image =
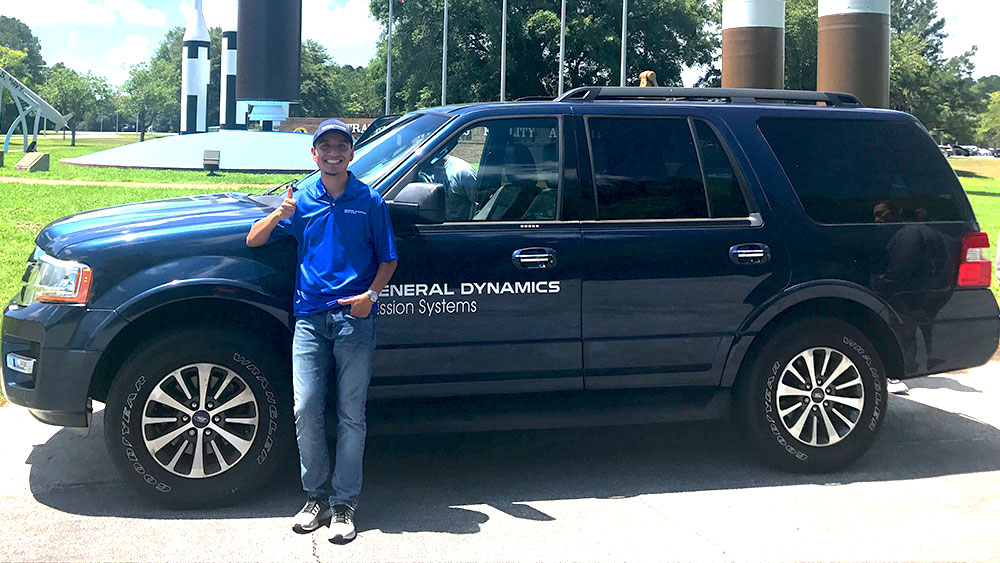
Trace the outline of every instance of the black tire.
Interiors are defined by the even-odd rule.
[[[884,364],[879,353],[869,339],[854,326],[840,320],[818,318],[797,321],[762,336],[765,340],[742,373],[736,389],[736,421],[748,437],[747,445],[769,465],[785,470],[800,472],[827,472],[839,469],[855,461],[869,448],[885,417],[887,401]],[[845,367],[834,379],[827,379]],[[810,374],[808,358],[812,358]],[[827,395],[832,387],[834,395]]]
[[[290,406],[289,368],[275,346],[247,333],[203,327],[191,327],[151,336],[150,341],[139,346],[125,362],[110,387],[104,416],[106,445],[117,470],[131,488],[158,503],[178,509],[223,505],[239,500],[241,492],[261,487],[276,468],[294,454],[294,426]],[[193,402],[201,400],[201,387],[205,387],[205,402],[192,409]]]

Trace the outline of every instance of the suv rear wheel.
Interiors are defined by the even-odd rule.
[[[797,321],[769,334],[743,374],[737,388],[736,418],[750,439],[748,444],[769,463],[786,471],[823,472],[836,470],[854,461],[869,448],[885,414],[887,401],[884,366],[879,353],[869,339],[852,325],[839,320],[818,318]]]
[[[272,346],[251,335],[213,328],[188,328],[175,331],[137,349],[122,366],[109,391],[105,416],[105,436],[109,454],[126,482],[143,495],[161,503],[180,508],[217,505],[232,501],[245,489],[261,485],[292,450],[294,440],[287,367],[283,367]]]

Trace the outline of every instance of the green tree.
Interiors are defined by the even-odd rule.
[[[42,72],[44,65],[40,52],[40,43],[24,23],[14,18],[0,16],[0,66],[28,87],[34,90],[43,80]],[[0,88],[0,134],[4,134],[18,115],[17,108],[12,98],[4,89]]]
[[[978,79],[973,87],[975,93],[987,99],[991,93],[1000,91],[1000,75],[990,75]]]
[[[148,126],[171,110],[171,104],[179,98],[177,86],[180,82],[180,71],[165,60],[155,58],[149,63],[142,63],[131,68],[128,78],[123,85],[120,92],[122,98],[119,106],[126,114],[136,116],[140,133],[140,141],[144,141],[144,133]]]
[[[715,6],[702,0],[649,0],[630,4],[626,83],[635,84],[641,70],[656,70],[661,85],[679,84],[683,66],[711,65],[717,40],[707,26]],[[449,89],[447,98],[451,102],[491,100],[499,98],[502,3],[494,0],[449,0]],[[409,0],[395,4],[393,34],[393,111],[439,104],[443,0]],[[548,0],[525,0],[508,6],[507,67],[507,93],[509,98],[538,95],[555,95],[558,90],[559,29],[559,3]],[[621,0],[578,0],[568,6],[565,70],[565,89],[583,85],[616,85],[619,81]],[[377,58],[369,65],[369,74],[376,91],[385,91],[385,43],[383,38]],[[373,15],[385,26],[389,15],[385,1],[373,0],[370,5]]]
[[[969,143],[973,141],[979,114],[986,108],[985,94],[974,91],[975,82],[972,78],[976,48],[949,59],[943,56],[943,40],[948,36],[945,32],[945,20],[937,15],[938,0],[892,0],[890,21],[892,41],[890,71],[890,107],[913,114],[923,123],[940,142],[952,142]]]
[[[943,41],[948,35],[944,32],[945,20],[937,15],[937,0],[890,0],[890,23],[891,31],[894,35],[909,33],[914,35],[923,42],[923,49],[920,54],[931,64],[938,64],[943,63]]]
[[[41,55],[40,41],[33,34],[28,26],[16,18],[12,18],[0,15],[0,46],[23,52],[27,55],[24,61],[27,79],[21,81],[30,87],[40,85],[44,79],[42,74],[45,62]]]
[[[116,96],[114,90],[108,82],[106,78],[88,74],[87,76],[92,91],[95,97],[95,102],[91,110],[87,115],[87,129],[92,130],[97,129],[103,131],[105,127],[104,122],[112,117],[116,110],[114,97]]]
[[[816,90],[817,70],[818,0],[787,0],[786,5],[785,52],[785,87],[791,89]]]
[[[345,93],[334,80],[334,66],[324,46],[311,39],[304,42],[301,47],[300,60],[300,103],[292,105],[291,111],[293,115],[312,117],[336,116],[341,114],[343,104],[342,97]]]
[[[207,126],[219,125],[220,103],[220,83],[222,32],[220,27],[209,28],[210,42],[209,54],[210,68],[210,81],[208,91],[206,121]],[[168,30],[154,52],[150,62],[161,61],[166,65],[157,67],[166,70],[170,67],[170,73],[180,77],[184,55],[182,51],[185,29],[179,26]],[[150,123],[156,130],[178,130],[180,125],[181,83],[179,77],[175,85],[176,95],[173,102],[156,116],[155,120]]]
[[[292,105],[292,114],[298,116],[321,117],[337,116],[344,117],[354,117],[380,115],[381,99],[375,92],[364,67],[341,66],[335,63],[322,45],[312,40],[308,40],[302,43],[300,73],[300,103]]]
[[[985,144],[995,147],[1000,147],[1000,90],[989,94],[989,101],[987,109],[980,117],[977,133],[978,138]]]
[[[92,87],[91,77],[82,75],[66,67],[61,62],[45,72],[45,82],[40,88],[39,95],[63,115],[72,114],[68,122],[71,132],[71,146],[75,146],[75,135],[79,125],[96,105],[96,95]]]

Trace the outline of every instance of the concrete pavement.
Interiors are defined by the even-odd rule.
[[[1000,361],[973,370],[911,380],[909,397],[890,396],[889,418],[870,453],[846,471],[829,475],[795,475],[768,470],[740,452],[737,436],[725,422],[611,428],[372,438],[366,459],[366,488],[358,514],[359,538],[345,547],[328,544],[323,531],[301,537],[291,532],[289,518],[301,504],[294,461],[280,479],[242,505],[203,511],[172,511],[153,506],[131,493],[117,477],[104,450],[100,412],[95,414],[95,430],[87,438],[33,421],[24,409],[9,405],[0,410],[4,454],[0,460],[0,508],[5,532],[0,544],[0,560],[295,561],[539,561],[671,560],[678,561],[997,561],[1000,557],[1000,373]]]

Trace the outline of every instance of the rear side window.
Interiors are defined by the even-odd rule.
[[[818,223],[858,223],[924,221],[954,221],[963,219],[955,198],[961,187],[934,143],[916,123],[821,119],[764,118],[759,121],[759,127],[778,159],[808,215]]]
[[[645,118],[641,119],[593,117],[587,120],[592,156],[599,220],[676,219],[693,219],[747,217],[747,207],[737,178],[722,144],[709,126],[703,122],[681,118]]]

